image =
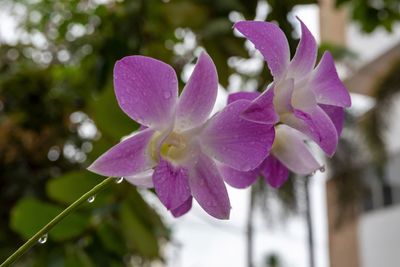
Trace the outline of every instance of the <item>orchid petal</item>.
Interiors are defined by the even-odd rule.
[[[243,112],[241,116],[247,120],[250,121],[264,124],[268,124],[273,125],[279,121],[279,117],[275,111],[273,103],[274,97],[274,91],[272,86],[254,100],[252,102]]]
[[[189,180],[191,191],[193,196],[204,210],[213,217],[220,219],[229,219],[230,209],[230,203],[227,191],[224,183],[213,160],[204,154],[200,153],[190,169]]]
[[[235,92],[237,93],[232,93],[228,95],[228,105],[233,102],[237,101],[238,100],[244,99],[245,100],[249,100],[251,101],[257,98],[260,94],[259,92]]]
[[[264,162],[262,171],[265,181],[272,186],[272,187],[277,188],[281,187],[287,180],[289,175],[289,171],[288,168],[272,155],[271,155],[267,157],[267,158]]]
[[[219,167],[220,172],[225,182],[229,184],[231,186],[235,188],[241,188],[239,189],[245,188],[251,185],[256,181],[259,176],[260,171],[258,167],[254,170],[248,171],[245,172],[236,170],[227,166],[221,164]]]
[[[322,57],[318,65],[313,72],[313,75],[309,85],[312,89],[316,97],[317,103],[324,104],[343,107],[351,107],[351,101],[349,93],[338,76],[334,63],[332,55],[328,52],[325,52]]]
[[[154,132],[152,129],[146,129],[141,131],[116,145],[102,155],[93,163],[88,168],[88,170],[101,175],[119,177],[124,176],[128,176],[136,174],[152,168],[155,164],[148,152],[148,144],[152,137]]]
[[[302,121],[303,125],[297,129],[304,133],[313,139],[322,149],[328,156],[332,156],[335,152],[338,141],[338,136],[336,128],[329,116],[325,112],[320,106],[316,106],[314,107],[306,108],[302,110],[298,109],[294,110],[295,117]]]
[[[130,183],[136,186],[143,188],[150,188],[154,187],[153,181],[152,178],[154,171],[153,169],[149,169],[149,170],[133,175],[129,176],[125,176],[124,179]]]
[[[301,25],[301,38],[299,43],[295,54],[291,62],[289,67],[289,71],[295,79],[300,79],[304,78],[307,74],[311,72],[315,65],[317,54],[317,45],[315,39],[305,24],[297,17]]]
[[[248,107],[251,102],[246,100],[239,100],[229,105],[209,120],[207,125],[201,134],[200,141],[206,154],[216,159],[222,163],[238,170],[245,171],[251,170],[257,167],[266,157],[274,139],[274,129],[272,125],[260,124],[254,123],[241,118],[240,115],[244,109]]]
[[[292,102],[292,98],[294,89],[294,79],[290,78],[278,84],[280,85],[276,87],[273,84],[274,92],[274,96],[273,103],[275,110],[278,114],[282,114],[289,113],[293,112]]]
[[[170,210],[173,216],[175,217],[179,217],[187,213],[192,207],[192,197],[190,197],[180,206],[174,209]]]
[[[327,105],[320,104],[319,106],[321,107],[330,118],[335,126],[337,133],[338,136],[340,136],[343,128],[344,124],[345,115],[344,108],[335,106]]]
[[[193,128],[204,122],[209,116],[214,106],[216,100],[218,89],[218,77],[215,65],[210,57],[207,53],[203,52],[200,56],[192,74],[188,82],[182,92],[177,109],[177,128],[184,130],[184,129]]]
[[[121,109],[130,117],[141,124],[152,127],[161,128],[165,127],[172,119],[177,101],[178,87],[178,83],[175,71],[172,67],[158,60],[142,56],[128,56],[120,60],[115,64],[114,73],[114,84],[116,96]]]
[[[278,26],[273,23],[257,21],[241,21],[234,24],[234,28],[235,28],[254,44],[256,48],[260,51],[268,65],[271,72],[274,77],[279,80],[285,73],[289,64],[290,56],[290,52],[288,42],[282,30]]]
[[[154,187],[157,194],[159,198],[164,205],[168,210],[172,210],[177,208],[186,202],[187,199],[191,197],[190,189],[188,179],[188,172],[186,168],[174,166],[166,160],[161,159],[159,163],[156,167],[154,171],[153,178]]]
[[[307,175],[311,173],[320,168],[320,164],[316,161],[304,142],[305,136],[294,129],[289,127],[285,125],[278,125],[276,131],[276,137],[273,148],[271,154],[291,171],[301,175]]]

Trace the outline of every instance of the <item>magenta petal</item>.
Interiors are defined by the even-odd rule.
[[[319,104],[321,105],[319,105],[331,119],[336,129],[338,137],[340,137],[344,124],[345,115],[344,108],[335,106]]]
[[[175,217],[179,217],[187,213],[192,207],[192,197],[189,197],[184,203],[178,207],[174,209],[170,210],[173,216]]]
[[[281,187],[287,180],[289,175],[289,172],[288,168],[284,166],[281,162],[272,155],[271,155],[267,157],[267,158],[264,162],[262,172],[264,176],[265,181],[272,186],[272,187],[277,188]]]
[[[251,185],[256,181],[260,174],[260,170],[261,169],[257,168],[254,170],[244,172],[236,170],[227,166],[223,165],[222,165],[218,167],[222,176],[226,183],[235,188],[245,188]]]
[[[316,107],[306,108],[302,110],[298,109],[294,111],[294,115],[299,119],[304,122],[305,127],[299,130],[311,137],[322,149],[328,156],[332,156],[335,152],[338,141],[338,136],[336,128],[329,116],[325,112],[321,107],[317,106]]]
[[[183,129],[192,128],[201,124],[208,118],[214,106],[216,100],[218,88],[218,78],[216,68],[211,58],[207,53],[203,52],[200,56],[193,72],[180,97],[177,109],[177,128]]]
[[[148,152],[148,143],[153,135],[154,131],[150,129],[146,129],[137,133],[113,147],[102,155],[93,163],[87,169],[100,175],[117,177],[133,175],[142,172],[151,168],[154,166],[154,162]]]
[[[209,120],[207,125],[201,134],[200,141],[203,145],[202,149],[210,156],[222,163],[238,170],[245,171],[251,170],[257,167],[266,157],[271,147],[274,137],[274,130],[273,125],[259,124],[251,122],[240,117],[243,110],[249,106],[250,102],[246,100],[239,100],[229,105]]]
[[[336,70],[332,56],[329,52],[325,52],[322,57],[317,67],[313,72],[312,79],[309,86],[313,91],[316,97],[317,103],[343,107],[347,107],[351,106],[351,101],[349,93],[339,78]]]
[[[153,181],[155,190],[159,198],[164,205],[168,210],[172,210],[179,207],[191,196],[188,178],[188,172],[186,168],[173,166],[171,163],[165,160],[161,159],[159,163],[156,167],[153,176]]]
[[[172,119],[177,101],[178,87],[178,83],[175,71],[172,67],[158,60],[142,56],[128,56],[120,60],[115,64],[114,71],[114,84],[116,97],[121,108],[124,112],[134,120],[146,126],[165,127]]]
[[[275,111],[273,102],[274,98],[274,91],[272,86],[254,100],[252,102],[243,112],[241,116],[247,120],[254,122],[273,125],[279,121],[279,117]]]
[[[302,32],[300,41],[297,48],[296,52],[290,64],[289,70],[292,74],[292,78],[293,77],[297,79],[301,79],[305,77],[309,72],[311,72],[315,65],[317,54],[317,45],[315,39],[309,30],[303,22],[298,18],[301,24],[301,32]]]
[[[305,136],[298,131],[286,125],[282,124],[277,126],[276,131],[276,137],[273,148],[271,154],[285,166],[290,170],[295,173],[302,175],[308,175],[320,168],[320,165],[315,159],[309,150],[305,142],[304,143]]]
[[[197,160],[194,161],[190,169],[189,181],[191,190],[193,196],[204,210],[213,217],[220,219],[229,219],[230,211],[230,203],[227,191],[224,183],[213,160],[203,154],[199,154]]]
[[[290,52],[288,43],[286,37],[281,29],[277,25],[268,22],[254,21],[242,21],[235,23],[234,27],[248,39],[251,41],[264,57],[273,76],[278,79],[283,76],[289,64],[290,56]]]
[[[253,100],[257,98],[260,94],[259,92],[235,92],[237,93],[232,93],[228,95],[228,104],[229,104],[238,100],[239,100],[243,99],[252,101]]]

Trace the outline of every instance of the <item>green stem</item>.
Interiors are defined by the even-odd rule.
[[[105,188],[113,182],[116,179],[112,177],[108,177],[89,191],[83,195],[59,214],[33,236],[24,244],[8,258],[0,265],[0,267],[4,267],[9,266],[17,260],[21,256],[37,243],[40,238],[45,235],[57,224],[64,218],[67,216],[79,206],[87,201],[90,197],[94,196]]]

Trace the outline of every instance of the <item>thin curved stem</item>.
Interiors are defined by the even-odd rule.
[[[9,266],[17,260],[21,256],[37,243],[40,238],[45,235],[57,224],[64,218],[67,216],[79,206],[87,201],[91,197],[95,195],[101,191],[113,182],[116,179],[112,177],[108,177],[83,195],[59,214],[40,230],[27,241],[16,251],[1,264],[0,267],[4,267]]]

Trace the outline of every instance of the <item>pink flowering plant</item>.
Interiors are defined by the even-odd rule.
[[[345,108],[351,105],[349,93],[338,78],[332,56],[326,51],[316,67],[317,47],[314,37],[300,19],[302,35],[296,52],[291,60],[287,39],[278,26],[272,23],[256,21],[239,21],[233,27],[244,35],[261,52],[273,76],[273,81],[264,92],[241,92],[229,95],[227,106],[215,114],[211,114],[217,97],[218,77],[215,65],[207,53],[201,52],[190,78],[179,96],[177,75],[172,67],[156,59],[137,55],[124,57],[114,65],[114,89],[119,106],[130,118],[141,125],[140,129],[124,139],[101,156],[87,168],[92,172],[109,177],[84,195],[45,226],[4,262],[1,266],[8,266],[31,247],[56,224],[82,203],[121,176],[135,186],[154,189],[162,204],[177,218],[191,210],[193,198],[210,215],[218,219],[228,219],[231,207],[224,180],[233,187],[242,188],[250,186],[261,174],[272,187],[279,187],[286,181],[290,171],[302,175],[307,175],[321,168],[306,144],[305,140],[313,140],[329,157],[334,154],[343,126]]]

